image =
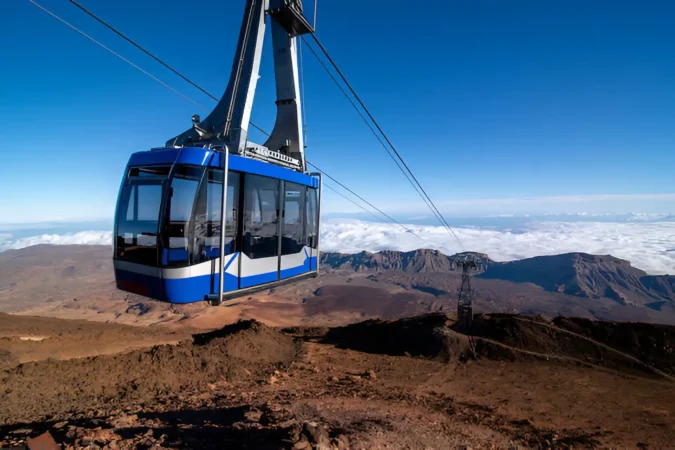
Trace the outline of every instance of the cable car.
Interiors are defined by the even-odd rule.
[[[114,267],[117,288],[175,304],[208,300],[214,304],[261,289],[318,275],[321,175],[306,173],[297,56],[298,35],[314,32],[302,14],[302,6],[299,0],[247,0],[232,71],[225,93],[208,117],[193,116],[191,128],[168,141],[163,147],[135,153],[130,158],[123,177],[116,208],[114,235]],[[277,100],[277,115],[274,129],[263,146],[247,140],[268,15],[272,30]]]

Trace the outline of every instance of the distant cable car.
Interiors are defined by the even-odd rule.
[[[185,303],[208,300],[217,305],[225,299],[280,284],[318,275],[321,175],[306,173],[298,76],[297,35],[314,32],[303,16],[301,2],[284,0],[248,0],[229,82],[222,99],[205,120],[193,115],[193,127],[167,142],[165,147],[133,154],[128,163],[117,202],[114,236],[114,265],[117,288],[173,303]],[[277,118],[272,134],[263,146],[247,140],[250,116],[257,82],[268,13],[271,17],[277,98]]]

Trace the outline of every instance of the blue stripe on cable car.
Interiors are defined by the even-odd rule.
[[[156,164],[173,164],[176,160],[181,149],[164,149],[162,150],[148,151],[138,152],[131,155],[128,165],[130,166],[151,165]]]
[[[190,303],[205,300],[208,293],[218,293],[219,278],[219,274],[209,274],[200,276],[175,279],[163,279],[166,295],[166,300],[172,303]],[[236,291],[238,288],[238,279],[236,276],[226,273],[224,281],[224,292]]]
[[[131,155],[128,165],[132,166],[179,163],[203,166],[224,167],[224,155],[204,148],[195,148],[188,147],[176,149],[166,149],[138,152]],[[311,187],[318,188],[318,180],[312,176],[269,163],[245,157],[230,154],[229,166],[230,170],[259,175],[283,180]]]

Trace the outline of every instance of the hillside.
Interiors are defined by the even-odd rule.
[[[476,259],[481,267],[486,267],[494,263],[485,254],[469,252],[448,256],[437,250],[425,249],[421,249],[408,252],[384,251],[373,253],[364,251],[356,254],[348,254],[325,252],[321,254],[321,263],[335,269],[349,269],[357,272],[366,271],[381,271],[396,270],[411,273],[446,272],[455,270],[453,264],[459,256],[471,255]]]
[[[442,313],[389,321],[369,320],[335,328],[307,327],[273,328],[253,320],[240,321],[203,334],[183,335],[179,342],[162,343],[162,327],[125,327],[58,320],[39,320],[45,328],[39,339],[20,349],[21,338],[33,335],[35,318],[0,321],[0,334],[11,347],[0,392],[0,442],[1,448],[22,448],[28,440],[47,432],[64,448],[148,449],[153,448],[245,449],[516,448],[669,448],[673,441],[673,424],[675,359],[671,351],[675,338],[675,327],[640,324],[617,324],[583,320],[513,315],[477,315],[469,336],[457,332],[453,318]],[[48,349],[58,346],[64,332],[92,350],[89,357],[49,357]],[[122,335],[131,345],[133,336],[143,334],[145,345],[111,354],[96,354],[97,344],[115,345]],[[44,345],[41,358],[33,352]],[[31,350],[30,362],[20,363]],[[30,448],[40,448],[35,441],[28,443]],[[150,347],[153,338],[161,344]]]
[[[486,254],[471,253],[479,262],[479,270],[476,276],[483,279],[501,280],[517,283],[530,283],[540,287],[547,291],[592,299],[606,298],[623,305],[644,306],[659,310],[666,306],[672,305],[675,300],[675,276],[650,276],[640,269],[631,266],[630,262],[608,255],[593,255],[582,253],[542,256],[504,263],[493,262]],[[456,272],[453,263],[461,254],[448,256],[434,250],[418,250],[410,252],[385,251],[377,253],[362,252],[355,254],[323,253],[321,258],[322,264],[334,269],[346,269],[358,272],[369,271],[381,272],[392,271],[399,271],[411,274],[443,273]]]
[[[667,302],[672,304],[675,299],[673,295],[673,277],[665,276],[649,276],[642,270],[632,267],[630,262],[608,255],[593,255],[582,253],[569,253],[560,255],[537,257],[490,266],[486,271],[478,276],[485,279],[497,279],[523,283],[533,283],[551,292],[558,292],[593,299],[608,298],[624,305],[649,306],[656,302]]]

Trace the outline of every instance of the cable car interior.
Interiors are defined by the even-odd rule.
[[[261,289],[318,275],[321,176],[306,172],[298,75],[297,36],[314,32],[302,14],[302,6],[299,0],[247,0],[232,72],[224,96],[205,120],[193,115],[191,128],[170,140],[163,147],[132,154],[127,165],[117,201],[114,238],[114,266],[118,289],[174,303],[187,303],[207,300],[214,304]],[[277,100],[277,116],[273,131],[263,145],[248,141],[248,130],[268,16],[272,30]]]

